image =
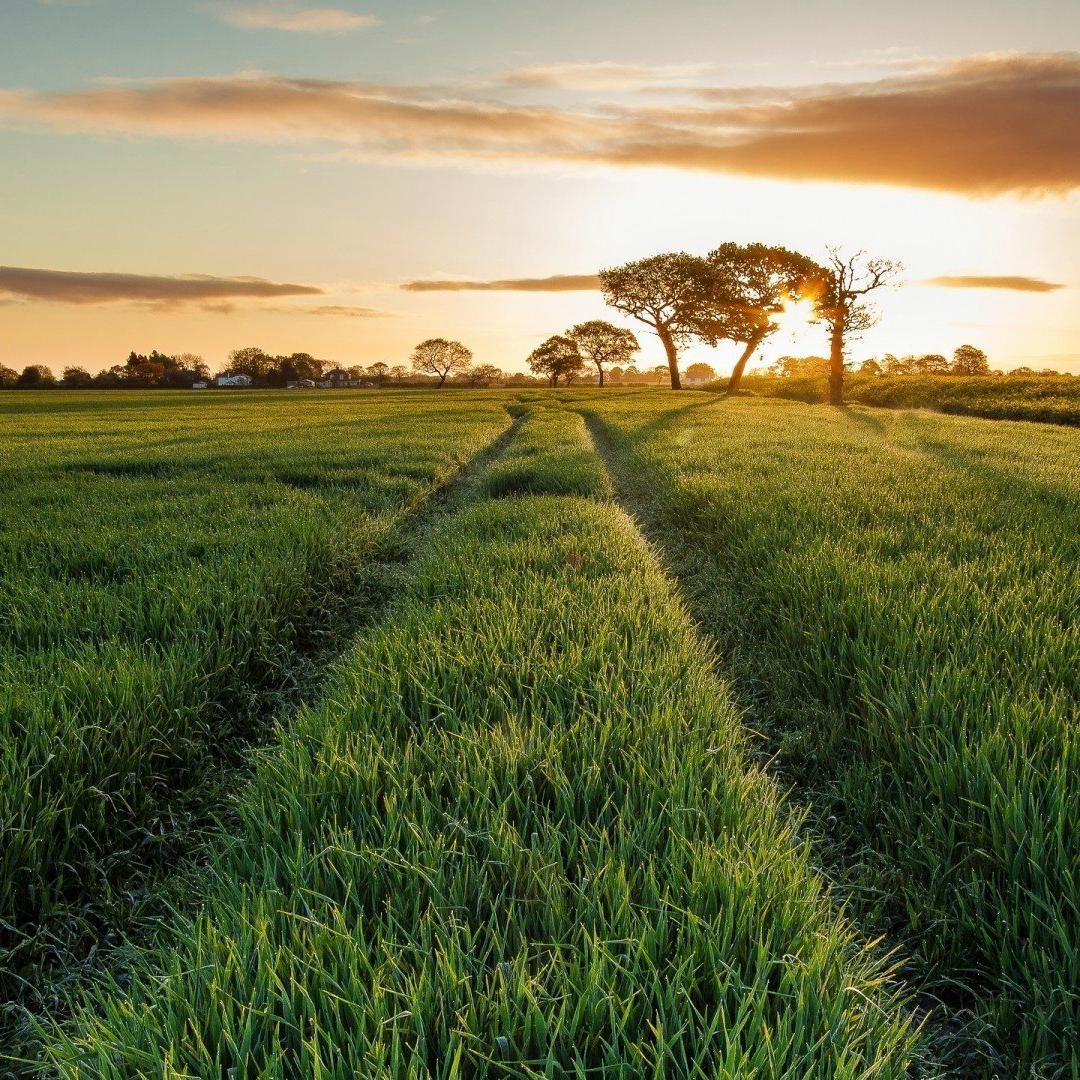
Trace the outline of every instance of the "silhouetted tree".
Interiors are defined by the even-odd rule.
[[[982,350],[969,344],[958,346],[953,355],[952,373],[957,375],[978,376],[989,375],[991,371],[987,354]]]
[[[78,389],[82,389],[87,388],[93,385],[93,376],[84,368],[80,366],[69,366],[64,368],[62,376],[62,384],[65,388]]]
[[[870,328],[876,321],[876,313],[864,299],[869,293],[893,283],[901,268],[900,264],[891,260],[867,256],[862,251],[846,257],[838,249],[830,249],[827,269],[829,273],[826,290],[818,302],[818,312],[830,329],[829,401],[836,406],[843,405],[844,354],[849,335]]]
[[[439,338],[425,340],[415,347],[411,357],[411,363],[414,371],[424,374],[437,376],[439,380],[438,385],[441,389],[450,374],[460,374],[470,367],[473,353],[460,342]]]
[[[859,368],[859,374],[878,376],[882,374],[882,365],[874,358],[869,358],[863,361]]]
[[[43,365],[27,365],[17,379],[17,387],[25,389],[42,389],[55,387],[57,383],[55,376],[49,368]]]
[[[19,375],[16,370],[0,364],[0,388],[5,389],[14,388],[17,384]]]
[[[389,375],[390,370],[389,365],[384,362],[380,361],[370,365],[365,369],[364,374],[369,378],[373,379],[377,384],[381,385],[385,382]]]
[[[246,374],[256,383],[266,383],[279,367],[278,361],[258,347],[247,347],[231,351],[223,374]]]
[[[617,310],[651,327],[660,339],[666,354],[671,385],[675,390],[681,387],[678,365],[678,348],[700,334],[700,319],[710,293],[711,270],[706,260],[681,252],[658,255],[602,270],[599,276],[605,301]]]
[[[575,342],[567,335],[556,335],[547,339],[530,354],[528,361],[530,370],[536,374],[546,377],[552,387],[557,387],[561,378],[568,383],[583,370],[583,359]]]
[[[782,247],[755,243],[744,245],[728,242],[714,249],[707,258],[712,273],[709,303],[699,319],[700,335],[711,344],[723,339],[743,344],[744,349],[729,378],[727,394],[737,392],[747,364],[762,341],[780,327],[775,318],[788,303],[804,299],[817,300],[825,290],[827,271],[810,258]]]
[[[611,364],[627,364],[641,347],[633,333],[603,320],[591,320],[577,324],[565,334],[575,345],[584,363],[593,365],[597,371],[599,387],[605,386],[605,366]]]

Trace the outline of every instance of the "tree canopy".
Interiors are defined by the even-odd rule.
[[[432,338],[422,342],[415,347],[411,356],[411,363],[413,370],[419,373],[438,376],[440,389],[449,375],[462,373],[469,369],[473,354],[466,346],[459,342],[441,338]]]

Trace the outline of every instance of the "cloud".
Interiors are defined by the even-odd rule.
[[[551,292],[584,291],[599,289],[599,279],[597,275],[554,275],[549,277],[535,278],[501,279],[485,281],[450,280],[416,280],[405,283],[400,287],[404,290],[415,292],[446,291],[506,291]]]
[[[1038,278],[1016,275],[959,275],[955,276],[945,275],[922,280],[916,284],[950,288],[973,289],[997,289],[1039,293],[1055,291],[1064,288],[1063,284],[1051,282]]]
[[[591,91],[618,91],[648,89],[664,86],[687,86],[714,68],[711,64],[650,65],[628,64],[606,61],[580,63],[561,63],[521,67],[504,72],[497,83],[510,87]]]
[[[236,28],[257,30],[266,29],[313,34],[336,34],[366,29],[379,25],[380,21],[375,15],[354,13],[338,8],[300,8],[278,4],[256,4],[252,5],[225,8],[219,13],[222,20]]]
[[[526,106],[453,97],[433,89],[265,76],[170,78],[57,93],[0,92],[0,121],[72,131],[331,145],[342,155],[363,159],[558,166],[657,167],[788,180],[882,184],[982,196],[1010,193],[1063,193],[1080,185],[1080,53],[989,55],[875,82],[791,87],[702,87],[698,104],[591,110]]]
[[[298,309],[281,309],[293,313],[297,312],[308,315],[359,318],[375,318],[386,317],[388,313],[373,308],[338,305],[323,305]]]
[[[167,277],[122,273],[77,272],[0,266],[0,297],[81,305],[92,305],[126,301],[168,307],[194,303],[201,304],[209,310],[231,310],[229,301],[239,299],[260,299],[293,296],[323,295],[324,290],[314,286],[273,282],[256,278],[224,278],[208,276]]]

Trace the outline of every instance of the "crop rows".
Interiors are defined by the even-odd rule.
[[[77,937],[89,911],[140,867],[168,854],[172,793],[195,783],[225,743],[244,736],[257,717],[259,690],[287,682],[296,649],[321,627],[335,596],[346,593],[397,517],[508,423],[503,409],[472,402],[448,415],[417,399],[404,419],[377,397],[332,408],[207,405],[182,397],[114,396],[105,409],[94,396],[74,395],[59,403],[24,397],[5,406],[0,489],[5,509],[0,541],[0,976],[8,998],[64,938]]]
[[[178,921],[125,985],[98,986],[85,997],[73,1024],[50,1035],[48,1057],[63,1076],[454,1076],[667,1075],[870,1078],[903,1076],[913,1042],[912,1027],[883,964],[838,915],[778,789],[748,761],[739,719],[669,582],[629,520],[610,500],[608,482],[578,414],[533,407],[502,458],[475,478],[419,540],[403,589],[379,623],[361,634],[324,700],[281,733],[237,803],[237,826],[209,866],[206,910]]]
[[[750,723],[770,732],[789,773],[802,781],[841,847],[839,871],[868,924],[878,924],[911,955],[909,974],[952,1020],[959,1064],[981,1075],[1075,1076],[1080,1069],[1080,673],[1080,437],[1069,430],[854,409],[845,412],[762,400],[672,397],[659,407],[627,395],[587,407],[624,490],[666,551],[751,708]]]

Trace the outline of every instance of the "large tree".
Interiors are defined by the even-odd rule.
[[[57,381],[51,369],[43,365],[27,365],[19,376],[16,385],[20,388],[32,389],[51,388],[57,386]]]
[[[863,251],[846,256],[836,249],[830,249],[827,263],[828,277],[825,291],[818,301],[817,311],[830,330],[829,395],[830,405],[844,405],[843,390],[845,348],[849,335],[867,329],[877,322],[877,314],[865,298],[871,292],[894,283],[901,268],[900,264],[891,260],[868,256]]]
[[[598,385],[602,388],[605,384],[605,366],[613,364],[622,365],[629,363],[640,347],[635,335],[630,331],[603,320],[591,320],[577,324],[567,332],[566,337],[575,344],[583,362],[594,365],[598,374]]]
[[[531,371],[546,378],[552,387],[557,387],[561,378],[568,383],[583,370],[584,362],[576,343],[567,335],[554,335],[546,340],[529,355],[528,362]]]
[[[805,299],[816,300],[823,294],[828,275],[825,269],[809,257],[782,247],[756,243],[744,245],[728,242],[717,247],[706,257],[712,272],[709,305],[699,317],[700,336],[711,343],[727,340],[743,344],[744,349],[729,378],[727,393],[732,394],[737,391],[747,364],[763,340],[780,327],[775,317],[790,303]]]
[[[705,259],[682,252],[662,254],[601,270],[599,277],[604,298],[610,306],[652,328],[665,349],[672,389],[681,389],[677,349],[700,334],[702,314],[710,293],[711,268]]]
[[[414,371],[423,374],[437,376],[439,380],[438,385],[441,389],[450,374],[459,374],[468,370],[471,364],[473,353],[460,342],[440,338],[426,339],[415,347],[411,356],[411,364]]]

